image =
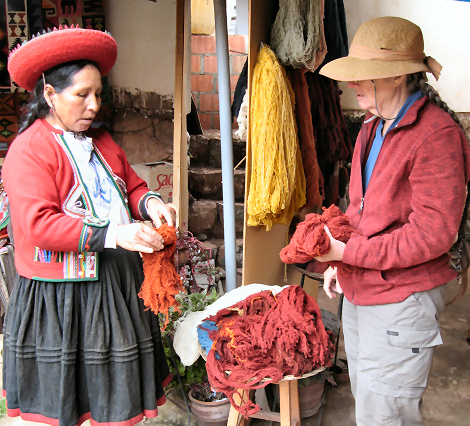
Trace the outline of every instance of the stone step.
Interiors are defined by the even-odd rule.
[[[219,200],[223,198],[222,183],[222,171],[220,168],[200,167],[191,166],[188,171],[188,180],[189,190],[192,196],[197,199],[202,198],[204,199]],[[243,201],[245,192],[245,170],[238,169],[234,171],[234,196],[237,201]]]
[[[190,166],[204,167],[221,168],[221,153],[220,130],[205,130],[202,135],[192,135],[189,142]],[[234,168],[246,156],[246,143],[233,134],[233,162]],[[244,163],[239,167],[244,169]]]
[[[236,257],[237,269],[238,269],[242,268],[243,264],[243,238],[242,240],[241,238],[236,240]],[[218,252],[217,265],[225,269],[225,244],[223,244],[218,248]]]
[[[223,220],[223,202],[219,201],[202,199],[203,200],[194,200],[189,207],[189,217],[188,230],[191,232],[197,237],[202,234],[211,239],[224,239]],[[237,238],[242,238],[243,234],[244,210],[244,203],[235,203],[235,229]]]

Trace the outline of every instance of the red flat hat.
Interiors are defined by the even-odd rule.
[[[64,26],[36,36],[14,49],[10,54],[8,64],[8,70],[13,81],[21,87],[29,91],[33,91],[36,84],[42,73],[57,65],[76,60],[89,60],[97,63],[102,76],[106,75],[114,65],[117,57],[117,44],[110,34],[97,30],[76,28]]]

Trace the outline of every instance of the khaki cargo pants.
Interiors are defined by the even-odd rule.
[[[421,399],[427,385],[427,380],[431,365],[434,346],[442,344],[438,320],[444,308],[443,292],[445,285],[428,291],[415,293],[402,302],[384,305],[364,306],[356,306],[344,298],[343,317],[343,330],[352,391],[356,405],[356,422],[358,426],[423,426]]]

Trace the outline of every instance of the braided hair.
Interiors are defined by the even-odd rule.
[[[441,98],[438,92],[430,85],[428,83],[427,77],[425,72],[418,72],[407,76],[407,86],[412,93],[413,93],[419,90],[434,104],[448,113],[451,117],[461,128],[465,132],[464,128],[457,115]],[[462,217],[458,232],[458,238],[455,246],[457,247],[459,256],[457,262],[453,263],[453,268],[461,271],[464,264],[462,257],[464,249],[464,242],[468,217],[468,213],[470,205],[470,183],[467,187],[467,195]],[[468,258],[466,264],[468,266]]]
[[[44,72],[44,80],[41,75],[36,84],[33,93],[33,99],[27,104],[25,113],[21,119],[21,123],[19,133],[23,132],[33,124],[36,120],[45,116],[50,112],[50,108],[44,96],[44,83],[52,85],[57,93],[61,92],[72,85],[74,76],[85,67],[89,65],[93,66],[99,70],[99,66],[95,62],[87,60],[79,60],[58,65]]]

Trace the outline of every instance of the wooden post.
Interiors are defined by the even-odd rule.
[[[290,390],[290,396],[291,418],[291,426],[300,426],[301,421],[300,414],[300,404],[299,397],[298,380],[289,380]]]
[[[173,203],[176,207],[178,211],[177,226],[182,228],[184,223],[187,229],[188,223],[188,207],[189,199],[188,184],[187,137],[186,114],[186,104],[185,99],[188,88],[188,79],[186,74],[187,62],[191,58],[187,58],[185,54],[187,39],[187,31],[190,31],[190,0],[177,0],[176,13],[176,42],[175,75],[174,116],[174,137],[173,160]]]

